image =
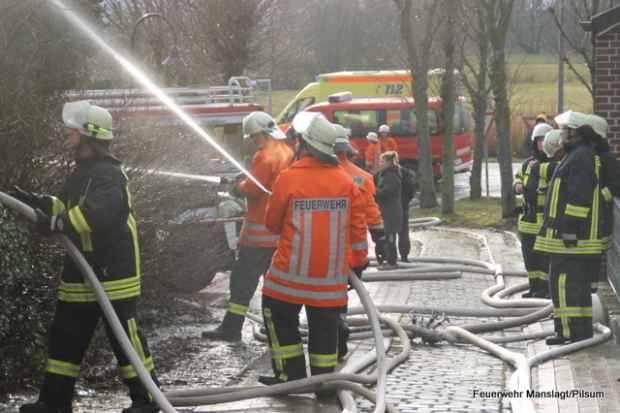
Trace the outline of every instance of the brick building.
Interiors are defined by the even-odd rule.
[[[616,156],[620,155],[620,5],[592,17],[590,21],[580,23],[585,30],[592,33],[594,76],[593,80],[594,100],[594,112],[608,120],[609,125],[608,140]]]
[[[620,5],[591,17],[591,21],[581,22],[582,27],[587,31],[592,33],[594,74],[593,79],[594,101],[594,112],[607,120],[609,125],[607,137],[612,150],[616,157],[620,157]],[[620,200],[614,199],[614,239],[607,254],[606,263],[601,269],[606,269],[606,274],[618,297],[620,292]]]

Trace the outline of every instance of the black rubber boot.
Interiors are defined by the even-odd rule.
[[[285,383],[286,382],[277,377],[269,376],[259,376],[258,378],[258,382],[265,385],[269,386],[274,385]]]
[[[348,341],[350,333],[350,330],[345,320],[340,319],[339,328],[338,334],[339,332],[338,343],[338,360],[343,359],[347,355],[348,351]]]
[[[129,395],[132,401],[131,406],[122,410],[122,413],[156,413],[160,411],[159,407],[153,400],[138,377],[126,380],[125,383],[129,389]],[[154,372],[151,372],[151,377],[154,383],[159,387],[159,382]]]
[[[20,407],[20,413],[72,413],[72,406],[58,407],[51,407],[40,401],[38,401],[34,403],[25,404]]]
[[[146,402],[137,402],[133,401],[131,406],[122,410],[122,413],[156,413],[160,412],[158,405],[154,401]]]
[[[561,336],[555,335],[557,336],[553,336],[546,339],[545,342],[548,345],[559,345],[566,344],[571,342],[571,339]]]
[[[245,317],[227,312],[221,324],[215,329],[206,331],[202,333],[202,338],[232,342],[237,342],[241,340],[241,331]]]

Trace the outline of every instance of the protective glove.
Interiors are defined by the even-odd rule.
[[[362,276],[364,271],[368,266],[369,265],[368,260],[366,263],[360,266],[356,267],[351,267],[351,269],[360,280],[362,280]]]
[[[51,216],[51,217],[46,214],[40,209],[36,207],[35,211],[36,217],[36,222],[35,222],[37,230],[42,234],[48,236],[55,232],[63,232],[65,226],[66,220],[66,216],[64,212],[60,214]]]
[[[562,233],[561,236],[563,242],[566,248],[572,248],[577,247],[577,235],[575,234]]]
[[[32,207],[38,207],[39,205],[40,197],[31,192],[26,191],[17,186],[14,186],[14,190],[7,192],[8,195],[19,200],[20,201]]]

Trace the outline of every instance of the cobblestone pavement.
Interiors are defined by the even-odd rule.
[[[465,345],[454,346],[446,343],[434,346],[423,344],[415,340],[409,360],[396,368],[388,377],[388,400],[398,407],[402,413],[413,412],[505,412],[511,410],[503,399],[474,398],[474,390],[500,391],[505,388],[506,368],[502,362],[473,346]],[[403,290],[407,292],[404,302],[415,305],[452,306],[462,306],[470,308],[484,308],[479,298],[480,292],[494,284],[493,276],[464,273],[462,279],[437,281],[422,281],[408,282],[408,288],[404,289],[402,283],[383,283],[379,285],[367,285],[376,303],[387,304]],[[414,233],[414,238],[422,244],[420,256],[445,256],[488,260],[484,247],[474,233],[459,231],[428,230]],[[364,400],[359,400],[360,411],[372,411],[372,406]],[[451,322],[458,325],[475,319],[451,317]],[[355,350],[364,353],[372,349],[369,343],[363,343]],[[400,351],[398,347],[391,350],[392,355]],[[400,320],[408,321],[410,316],[404,315]]]
[[[508,400],[499,398],[481,398],[473,396],[475,390],[489,392],[505,390],[507,381],[513,371],[504,363],[473,346],[441,344],[433,346],[422,343],[415,339],[409,360],[392,371],[388,377],[388,399],[402,412],[511,412]],[[604,391],[604,397],[598,399],[556,398],[535,399],[538,413],[620,413],[620,383],[616,381],[620,374],[620,347],[611,340],[606,344],[546,363],[532,371],[533,389]],[[252,323],[246,323],[243,334],[244,344],[233,346],[213,343],[206,353],[195,354],[187,360],[180,355],[180,366],[189,373],[195,369],[209,370],[209,375],[202,375],[203,383],[188,376],[185,382],[176,382],[167,374],[162,375],[167,389],[207,386],[256,385],[258,375],[272,374],[267,347],[252,338]],[[518,240],[511,234],[490,230],[473,231],[445,228],[437,228],[413,232],[413,256],[447,256],[478,259],[502,264],[506,269],[523,270]],[[365,283],[376,304],[403,304],[485,308],[479,298],[480,292],[494,283],[493,276],[464,273],[461,279],[432,281]],[[341,411],[335,404],[319,405],[311,394],[292,397],[264,398],[196,408],[190,411],[229,412],[266,412],[335,413]],[[117,412],[127,399],[121,392],[106,395],[99,394],[94,397],[82,397],[75,412]],[[207,305],[217,318],[223,315],[228,287],[226,277],[218,277],[206,291],[200,305]],[[542,340],[510,344],[506,347],[530,356],[548,349]],[[350,343],[352,359],[372,351],[372,340]],[[549,320],[526,327],[527,333],[550,327]],[[358,398],[358,411],[371,412],[374,406]],[[451,322],[456,325],[481,319],[451,317]],[[260,297],[255,297],[251,305],[253,312],[260,313]],[[351,293],[351,307],[360,305],[356,295]],[[524,282],[523,278],[507,278],[507,284]],[[397,340],[390,352],[392,356],[400,351]],[[520,333],[523,329],[518,328],[505,331],[508,335]],[[410,322],[410,315],[402,315],[401,322]],[[199,326],[200,331],[209,326]]]

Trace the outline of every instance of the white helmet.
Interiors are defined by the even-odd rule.
[[[378,130],[379,133],[390,133],[390,127],[386,124],[384,124],[380,126]]]
[[[377,133],[373,132],[368,132],[367,136],[366,137],[369,142],[373,142],[374,143],[378,142],[378,137]]]
[[[78,129],[82,135],[105,141],[109,141],[113,139],[113,134],[112,130],[113,124],[113,120],[109,111],[101,107],[93,105],[88,101],[77,101],[66,103],[63,108],[62,116],[65,126],[69,128]]]
[[[260,111],[255,111],[244,117],[242,125],[243,129],[244,138],[248,139],[250,135],[263,132],[274,138],[272,139],[281,140],[286,139],[286,135],[278,127],[274,119],[267,113]]]
[[[554,120],[559,127],[566,127],[572,129],[576,129],[584,125],[589,124],[589,117],[585,113],[570,111],[568,111],[556,116]]]
[[[553,129],[546,133],[544,138],[543,147],[543,151],[547,156],[548,158],[552,158],[557,152],[561,148],[560,141],[560,131],[557,129]]]
[[[302,139],[306,142],[313,148],[320,152],[329,156],[335,157],[334,149],[337,133],[335,126],[326,119],[323,114],[316,112],[300,112],[293,118],[292,126],[297,132],[301,134]]]
[[[335,144],[349,144],[349,137],[351,133],[350,129],[346,128],[339,124],[333,124],[334,128],[335,128],[336,134]]]
[[[604,139],[607,137],[608,125],[607,121],[603,117],[593,114],[588,115],[589,120],[589,124],[593,129],[596,133]]]
[[[547,133],[553,129],[551,126],[545,123],[539,123],[534,127],[532,132],[531,139],[533,142],[536,138],[540,137],[544,138]]]

